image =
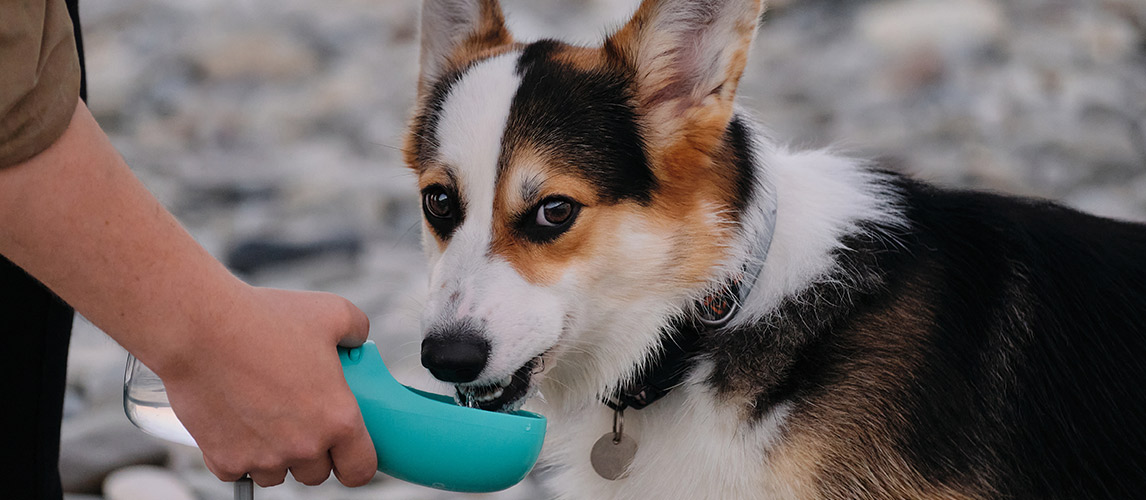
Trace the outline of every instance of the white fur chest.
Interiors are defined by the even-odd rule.
[[[552,467],[547,485],[559,499],[669,500],[674,499],[770,499],[795,497],[789,487],[772,474],[772,469],[768,464],[768,450],[779,442],[786,408],[782,406],[761,421],[753,423],[745,421],[737,409],[718,404],[707,387],[699,384],[688,384],[643,410],[627,410],[624,415],[626,435],[637,439],[639,449],[627,477],[616,481],[603,479],[595,473],[588,458],[594,443],[612,428],[613,411],[603,405],[594,405],[562,414],[550,413],[549,433],[543,458],[545,465]]]

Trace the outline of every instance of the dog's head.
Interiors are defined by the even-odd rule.
[[[406,160],[418,177],[424,217],[424,244],[432,262],[431,288],[423,319],[422,363],[439,379],[457,384],[459,397],[491,410],[515,409],[544,378],[553,380],[545,392],[591,396],[610,390],[633,373],[659,342],[658,332],[714,279],[728,256],[727,245],[753,192],[751,171],[733,143],[747,140],[743,126],[732,120],[733,100],[762,9],[760,0],[645,0],[629,22],[597,48],[577,47],[550,40],[522,44],[511,38],[497,0],[426,0],[423,9],[418,107],[407,139]]]

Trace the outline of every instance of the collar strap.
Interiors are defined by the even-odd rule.
[[[727,324],[739,309],[738,293],[742,288],[738,279],[723,287],[719,292],[707,296],[697,303],[694,317],[679,320],[673,323],[662,337],[662,348],[640,378],[616,392],[605,404],[616,411],[631,408],[639,410],[659,400],[679,384],[692,363],[694,355],[699,349],[702,336]]]

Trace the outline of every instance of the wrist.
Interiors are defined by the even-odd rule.
[[[252,287],[220,267],[220,271],[212,276],[204,276],[182,289],[181,296],[175,299],[176,309],[171,312],[170,318],[160,318],[156,330],[141,343],[137,357],[164,380],[172,380],[187,376],[206,364],[216,361],[223,349],[231,349],[240,344],[242,339],[236,337],[247,334],[242,328],[236,328],[236,319],[251,314],[254,309]]]

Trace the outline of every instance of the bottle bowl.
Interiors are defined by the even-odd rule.
[[[546,429],[546,418],[533,412],[498,413],[458,405],[451,397],[425,392],[400,384],[387,369],[374,342],[368,342],[356,348],[340,348],[339,353],[345,377],[357,400],[376,451],[379,471],[406,481],[449,491],[480,493],[503,490],[521,481],[532,469],[540,453]]]

